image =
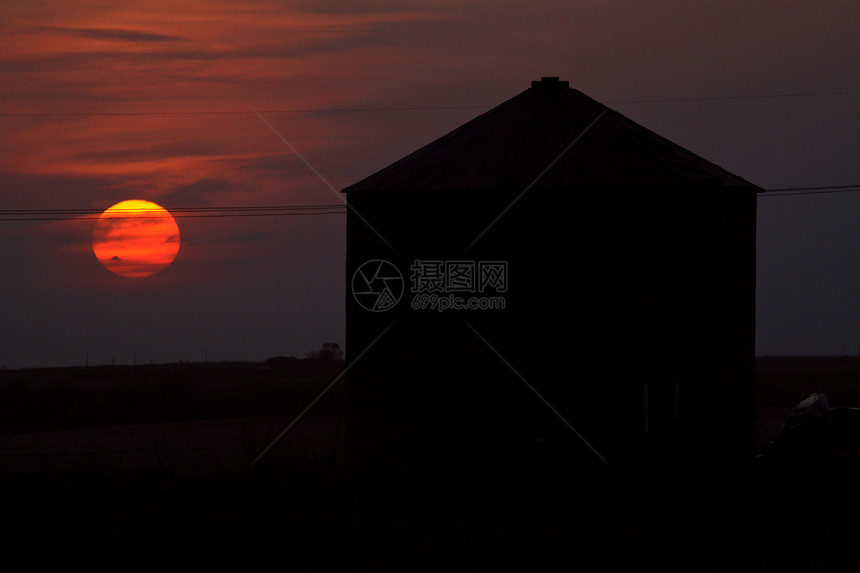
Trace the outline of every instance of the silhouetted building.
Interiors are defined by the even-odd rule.
[[[346,345],[351,412],[347,436],[350,460],[364,474],[431,476],[489,475],[510,476],[602,464],[585,440],[613,466],[633,465],[662,451],[663,459],[727,461],[751,452],[754,360],[756,195],[761,189],[669,141],[554,78],[544,78],[520,94],[413,153],[348,188]]]

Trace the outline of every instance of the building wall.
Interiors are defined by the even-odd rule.
[[[680,190],[655,189],[533,190],[519,198],[501,218],[497,218],[519,195],[519,191],[409,193],[351,192],[349,204],[395,248],[391,251],[353,211],[348,216],[347,281],[363,261],[385,258],[403,271],[407,292],[397,307],[386,312],[370,313],[354,302],[347,284],[347,380],[353,408],[348,439],[354,465],[368,471],[417,473],[467,467],[476,472],[552,466],[577,467],[596,463],[597,458],[525,383],[530,384],[614,466],[635,465],[643,457],[665,452],[675,460],[695,456],[711,459],[742,456],[752,444],[752,385],[754,346],[755,250],[755,192],[705,188]],[[417,311],[410,308],[409,269],[414,260],[507,261],[509,276],[505,310]],[[394,324],[359,360],[355,358],[390,324]],[[466,248],[489,224],[489,230],[470,248]],[[648,388],[647,434],[645,384]]]

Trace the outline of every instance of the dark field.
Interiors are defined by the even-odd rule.
[[[187,363],[133,366],[108,366],[0,371],[0,435],[27,433],[75,428],[261,416],[279,416],[297,414],[330,382],[343,370],[343,362],[317,362],[305,359],[272,360],[273,366],[251,363]],[[338,383],[315,406],[314,413],[333,413],[342,411],[345,398],[345,386]]]
[[[823,393],[827,398],[831,407],[848,408],[860,408],[860,358],[852,357],[759,357],[757,361],[755,398],[757,419],[756,430],[756,445],[761,446],[775,439],[778,432],[787,415],[791,413],[795,405],[814,392]]]
[[[774,455],[766,446],[795,404],[814,392],[824,392],[833,407],[860,407],[860,361],[852,358],[763,358],[758,361],[756,397],[759,457],[740,467],[703,469],[646,467],[624,474],[585,463],[582,473],[553,480],[461,480],[414,483],[350,478],[342,469],[344,385],[338,384],[254,466],[250,462],[342,370],[342,365],[304,363],[266,370],[250,364],[182,365],[0,372],[0,406],[4,415],[0,454],[5,558],[10,570],[63,569],[110,570],[451,570],[474,571],[562,570],[589,571],[661,570],[694,571],[818,569],[852,559],[860,542],[858,467],[853,456],[802,453]]]

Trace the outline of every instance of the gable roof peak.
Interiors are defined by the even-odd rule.
[[[532,88],[569,88],[569,81],[562,81],[556,76],[544,76],[538,81],[532,81],[531,84]]]
[[[574,190],[612,187],[647,188],[718,186],[727,187],[755,187],[748,182],[651,131],[553,76],[531,82],[531,87],[372,175],[346,188],[345,192],[376,190],[411,190],[522,189],[528,187]]]

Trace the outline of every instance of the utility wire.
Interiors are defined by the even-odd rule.
[[[224,110],[202,111],[127,111],[105,112],[0,112],[0,117],[105,117],[128,116],[199,116],[222,115],[250,115],[258,112],[250,110]],[[699,97],[614,100],[603,102],[611,105],[624,104],[672,103],[792,98],[825,96],[860,95],[860,90],[850,90],[847,91],[811,92]],[[384,106],[360,108],[281,108],[258,110],[260,114],[294,114],[339,113],[385,112],[408,111],[432,111],[482,109],[491,109],[494,105],[452,105],[448,106]]]
[[[860,91],[833,91],[829,92],[813,92],[791,93],[748,95],[678,98],[648,99],[609,101],[605,103],[618,104],[664,103],[675,102],[691,102],[714,101],[746,100],[757,99],[794,98],[800,97],[823,96],[848,95],[859,95]]]
[[[314,205],[274,205],[252,206],[190,207],[175,207],[167,210],[175,218],[213,218],[246,217],[296,216],[309,215],[342,215],[347,213],[346,204],[316,204]],[[98,220],[105,210],[98,208],[80,208],[78,209],[0,209],[0,222],[13,221],[53,221],[76,220]],[[860,184],[796,187],[766,189],[764,193],[757,195],[761,198],[800,195],[815,195],[860,192]],[[147,212],[139,209],[112,209],[111,219],[131,218]],[[164,215],[153,214],[153,219]],[[125,217],[118,215],[127,213],[129,217]]]
[[[173,215],[173,219],[208,218],[250,217],[294,216],[317,215],[341,215],[346,214],[346,208],[340,211],[317,212],[277,213],[235,214],[185,215]],[[38,216],[32,217],[20,216],[0,217],[0,222],[17,221],[42,221],[97,220],[101,217],[95,216],[82,216],[78,217],[66,216]],[[163,218],[163,216],[155,215],[149,216],[135,217],[130,216],[120,217],[113,216],[109,219],[127,219]]]
[[[186,213],[232,211],[293,211],[316,210],[345,209],[344,204],[318,204],[314,205],[286,205],[211,207],[174,207],[170,209],[170,213]],[[25,214],[56,213],[69,214],[101,214],[105,210],[100,208],[82,208],[78,209],[0,209],[0,214],[20,213]],[[149,209],[131,207],[115,208],[110,209],[112,213],[129,213],[136,214],[149,212]]]
[[[341,215],[346,213],[346,206],[342,205],[295,205],[261,206],[209,207],[184,207],[172,208],[168,211],[174,219],[187,218],[263,217],[280,216],[329,215]],[[76,220],[99,220],[104,210],[102,209],[0,209],[0,221],[53,221]],[[124,209],[114,209],[110,215],[110,219],[137,218],[147,218],[148,211],[134,208]],[[164,218],[163,214],[157,212],[152,214],[152,218]]]
[[[0,113],[0,117],[96,117],[103,116],[107,117],[122,116],[196,116],[219,115],[253,115],[255,111],[245,110],[221,110],[219,111],[144,111],[92,112],[18,112]],[[343,108],[268,109],[259,111],[260,114],[303,114],[326,113],[373,112],[402,111],[430,111],[480,109],[487,109],[494,106],[482,105],[459,105],[455,106],[415,106],[393,107]]]
[[[768,189],[764,193],[759,195],[759,197],[777,197],[797,195],[814,195],[857,192],[860,191],[860,184],[855,184],[851,185],[828,186],[806,187],[796,187],[790,188]]]

